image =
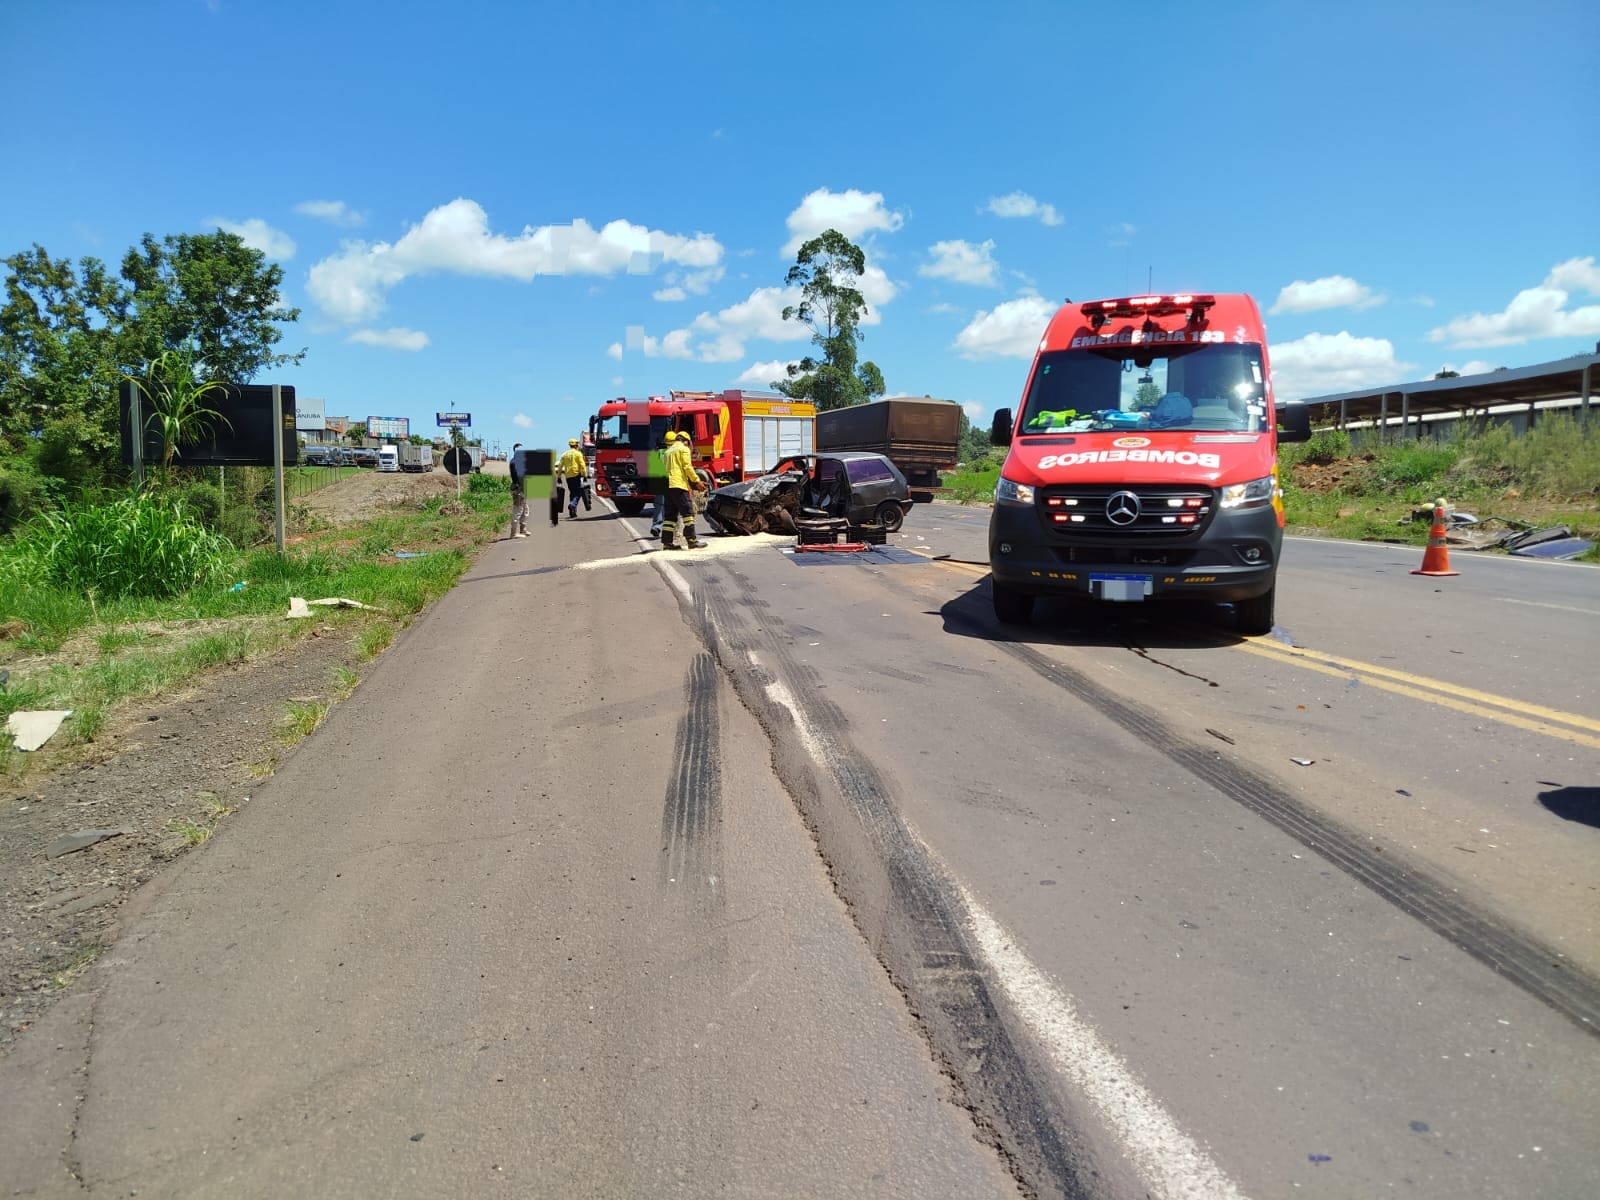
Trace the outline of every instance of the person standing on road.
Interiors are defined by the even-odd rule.
[[[668,486],[665,518],[662,528],[662,544],[664,549],[678,549],[675,539],[681,526],[686,547],[692,549],[702,548],[705,544],[697,538],[695,528],[695,512],[690,493],[703,489],[705,485],[695,471],[687,437],[674,431],[667,431],[668,446],[665,456]]]
[[[569,449],[561,456],[558,474],[566,480],[568,513],[570,519],[576,519],[578,501],[582,499],[586,512],[592,509],[591,497],[586,485],[587,465],[578,438],[569,439]]]
[[[511,518],[511,538],[526,538],[527,514],[525,467],[525,461],[520,452],[522,444],[518,443],[513,446],[509,461],[512,509]]]
[[[660,540],[665,513],[666,498],[664,489],[658,487],[653,489],[654,493],[650,516],[651,523],[649,536],[653,540]],[[664,451],[667,444],[667,439],[664,435],[657,438],[655,445],[656,451]]]

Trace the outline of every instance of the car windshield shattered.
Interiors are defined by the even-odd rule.
[[[1118,346],[1042,353],[1029,391],[1021,425],[1022,436],[1047,433],[1177,429],[1210,432],[1264,432],[1267,426],[1262,347],[1254,344],[1238,343],[1162,348]]]

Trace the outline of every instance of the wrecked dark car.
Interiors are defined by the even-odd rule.
[[[766,475],[716,489],[707,502],[707,512],[726,532],[748,534],[767,532],[796,533],[796,521],[810,514],[843,518],[854,527],[878,525],[890,533],[899,530],[912,503],[906,478],[890,460],[881,454],[862,451],[787,458]]]

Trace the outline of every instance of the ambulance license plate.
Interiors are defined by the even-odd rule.
[[[1090,588],[1092,594],[1105,601],[1128,602],[1139,602],[1153,593],[1153,576],[1137,574],[1104,574],[1096,573],[1090,575]]]

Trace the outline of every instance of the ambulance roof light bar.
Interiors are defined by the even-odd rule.
[[[1214,295],[1177,294],[1168,296],[1150,295],[1092,302],[1081,305],[1081,311],[1097,329],[1107,321],[1118,318],[1129,318],[1142,315],[1149,317],[1163,317],[1187,312],[1191,323],[1198,324],[1204,320],[1206,310],[1216,304]]]

